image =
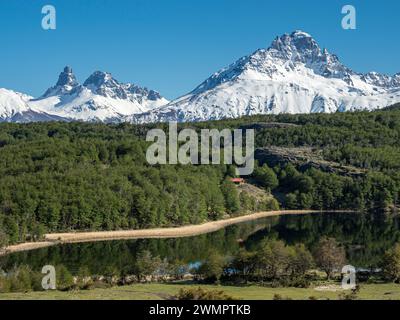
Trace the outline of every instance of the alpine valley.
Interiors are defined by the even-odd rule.
[[[260,49],[212,75],[191,92],[170,102],[157,92],[131,84],[123,84],[114,79],[111,74],[98,71],[94,72],[83,84],[79,84],[70,67],[66,67],[59,77],[57,84],[49,89],[40,97],[36,98],[9,90],[0,89],[0,122],[24,122],[58,120],[70,121],[74,120],[89,121],[142,123],[176,121],[180,122],[214,120],[260,114],[303,113],[327,113],[362,110],[380,109],[400,102],[400,73],[390,76],[374,72],[363,74],[357,73],[341,63],[337,56],[320,47],[310,35],[302,31],[296,31],[276,38],[268,49]]]

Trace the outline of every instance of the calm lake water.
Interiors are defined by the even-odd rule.
[[[53,265],[64,264],[72,273],[76,273],[80,267],[85,266],[94,274],[103,274],[111,269],[123,270],[133,265],[139,251],[148,250],[154,255],[171,260],[179,260],[185,263],[195,263],[205,259],[209,250],[216,250],[222,255],[232,255],[242,246],[249,249],[254,248],[262,239],[280,239],[291,245],[298,243],[304,243],[311,251],[321,237],[326,236],[336,238],[338,242],[345,246],[349,264],[364,268],[377,267],[385,250],[391,247],[400,240],[400,218],[367,217],[363,214],[335,213],[310,215],[273,217],[239,224],[208,234],[186,238],[126,240],[61,245],[27,252],[16,253],[5,257],[0,258],[0,268],[8,269],[19,265],[28,265],[35,270],[40,270],[45,265]]]

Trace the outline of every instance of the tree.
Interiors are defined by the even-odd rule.
[[[314,260],[311,253],[310,252],[304,245],[305,244],[300,244],[295,246],[294,246],[291,257],[290,258],[290,268],[292,272],[292,275],[297,276],[303,276],[306,272],[312,268],[314,264]]]
[[[119,282],[121,274],[121,270],[118,269],[117,266],[113,265],[109,265],[105,268],[104,273],[104,275],[106,280],[108,284],[112,285],[116,285]]]
[[[3,228],[4,226],[5,231],[8,235],[8,239],[10,243],[14,243],[18,242],[19,238],[19,227],[17,223],[13,217],[11,216],[6,216],[3,223]]]
[[[232,165],[228,165],[227,168],[227,170],[225,175],[228,177],[235,178],[237,176],[236,171],[236,166]]]
[[[208,256],[208,257],[201,265],[198,272],[201,275],[207,280],[212,281],[217,281],[218,282],[223,272],[224,264],[225,266],[225,261],[223,257],[219,254],[215,252],[211,252]]]
[[[8,238],[7,234],[3,231],[1,227],[0,228],[0,253],[2,253],[4,251],[8,244]]]
[[[394,282],[399,282],[400,280],[400,244],[395,244],[397,245],[393,248],[385,252],[382,263],[382,267],[385,277],[390,280]]]
[[[50,230],[57,230],[58,222],[59,224],[61,206],[59,202],[54,198],[55,197],[51,198],[50,197],[54,195],[49,196],[49,199],[44,200],[40,201],[39,206],[38,204],[37,214],[38,218],[41,222],[42,223],[48,226]]]
[[[207,207],[208,215],[210,219],[215,220],[219,219],[224,214],[225,208],[224,203],[225,201],[220,189],[217,185],[211,184],[206,192],[206,203]]]
[[[40,223],[35,223],[32,228],[31,232],[32,236],[32,240],[36,242],[42,240],[46,231],[46,228]]]
[[[244,190],[240,192],[240,200],[241,210],[244,212],[250,211],[254,211],[256,208],[256,202],[254,197],[250,196],[249,192],[248,192]]]
[[[63,265],[59,265],[57,266],[56,267],[56,286],[58,290],[64,291],[72,289],[74,285],[74,281],[73,277],[67,268]]]
[[[276,279],[280,276],[285,274],[288,268],[290,260],[290,253],[284,242],[279,240],[268,240],[270,241],[265,241],[261,244],[260,248],[257,252],[257,262],[260,274],[270,279]]]
[[[332,274],[336,270],[340,270],[345,265],[346,261],[346,257],[344,248],[338,245],[337,241],[333,238],[322,238],[319,242],[314,253],[314,258],[317,265],[321,269],[326,272],[328,280]]]
[[[294,183],[296,189],[299,190],[300,193],[312,193],[314,189],[314,182],[312,178],[308,176],[304,175],[299,175],[293,180],[295,180]]]
[[[270,168],[269,168],[267,164],[265,164],[261,167],[259,167],[255,168],[253,175],[256,181],[256,182],[269,191],[274,190],[279,184],[278,178],[277,177],[274,171]]]
[[[237,189],[234,184],[230,181],[229,180],[225,180],[222,185],[221,188],[225,201],[225,207],[228,213],[230,214],[234,214],[239,212],[240,210],[240,202],[239,195]]]
[[[85,289],[89,288],[92,284],[93,282],[89,268],[86,266],[81,266],[78,271],[78,284],[81,289]]]
[[[0,293],[5,293],[9,292],[11,288],[11,284],[8,277],[4,276],[5,275],[0,274]]]
[[[313,203],[313,199],[312,194],[308,193],[300,193],[298,197],[298,201],[300,208],[305,209],[309,209],[312,207]]]
[[[240,277],[244,279],[247,283],[247,279],[255,270],[257,265],[256,254],[252,252],[249,252],[243,249],[240,249],[236,255],[234,257],[230,265],[230,266],[234,273],[235,273]]]
[[[136,260],[134,268],[134,272],[138,280],[139,281],[140,281],[146,276],[153,275],[154,273],[158,268],[161,262],[160,258],[158,257],[153,257],[150,251],[146,250],[139,252],[136,258]]]
[[[177,261],[172,261],[168,263],[167,270],[168,274],[178,280],[182,280],[187,273],[189,273],[189,267],[186,262],[179,260],[175,260]]]
[[[290,193],[285,196],[285,205],[287,209],[296,209],[298,208],[297,195],[293,193]]]
[[[24,292],[31,291],[32,287],[31,270],[27,267],[23,266],[13,270],[12,275],[10,281],[10,290],[13,292]]]
[[[284,167],[280,173],[280,176],[279,176],[282,186],[289,188],[293,186],[292,185],[295,181],[295,180],[300,174],[296,169],[290,162],[289,164],[288,164]]]

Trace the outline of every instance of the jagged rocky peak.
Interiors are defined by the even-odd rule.
[[[35,98],[0,89],[0,121],[22,121],[75,120],[117,122],[122,121],[128,116],[149,111],[170,102],[161,96],[158,92],[129,83],[122,83],[113,78],[111,74],[107,72],[97,71],[91,74],[83,84],[79,84],[70,66],[66,66],[59,76],[56,85],[47,90],[43,96]]]
[[[276,50],[283,54],[287,59],[292,58],[299,59],[303,57],[313,57],[321,55],[321,50],[318,44],[311,35],[307,33],[300,30],[297,30],[290,34],[285,34],[281,36],[276,38],[272,43],[271,48]]]
[[[51,96],[62,95],[70,93],[77,87],[79,86],[79,84],[74,74],[73,73],[72,68],[68,66],[66,66],[62,72],[60,74],[57,82],[56,85],[48,89],[42,97],[47,97]]]
[[[78,85],[78,83],[71,67],[67,66],[66,66],[63,71],[59,76],[58,82],[57,82],[56,86],[69,86],[73,87]]]
[[[362,80],[367,83],[378,87],[389,88],[396,88],[400,87],[400,73],[394,75],[393,77],[385,74],[383,74],[376,72],[370,72],[361,76]]]
[[[95,88],[98,88],[104,85],[111,86],[118,86],[119,84],[117,80],[113,79],[111,73],[99,71],[94,71],[88,78],[84,83],[83,85],[87,87],[91,86]]]
[[[123,99],[127,99],[127,94],[123,87],[117,80],[112,77],[111,73],[99,71],[96,71],[90,75],[88,79],[84,82],[83,86],[90,90],[94,93],[107,97]]]
[[[163,99],[163,98],[159,92],[152,90],[149,89],[145,87],[141,87],[137,85],[128,83],[128,84],[125,85],[125,89],[130,93],[137,96],[147,97],[147,99],[154,101],[161,99]]]
[[[400,87],[400,73],[398,73],[394,75],[392,81],[392,86],[395,87]]]
[[[301,30],[297,30],[290,34],[285,34],[275,39],[268,51],[273,57],[287,61],[291,61],[294,63],[304,63],[306,67],[312,69],[317,74],[329,78],[338,78],[343,80],[350,85],[352,85],[350,76],[355,73],[352,70],[343,65],[335,54],[331,54],[326,48],[322,49],[314,38],[309,34]]]
[[[249,55],[242,57],[232,64],[212,75],[191,92],[159,108],[143,114],[133,116],[132,121],[140,123],[146,122],[173,121],[201,121],[213,119],[234,118],[246,115],[264,114],[329,112],[363,110],[372,110],[393,104],[400,100],[400,73],[393,77],[388,77],[377,73],[363,74],[357,73],[344,65],[337,56],[322,48],[311,35],[303,31],[299,30],[277,37],[268,48],[259,49]]]
[[[121,99],[128,99],[132,101],[135,100],[141,102],[145,99],[156,101],[164,98],[158,92],[142,87],[129,83],[121,83],[112,77],[111,73],[99,71],[96,71],[84,82],[83,86],[95,93],[102,96]]]
[[[392,82],[392,78],[390,76],[383,74],[382,74],[375,72],[370,72],[363,75],[362,76],[362,80],[369,84],[370,84],[381,87],[390,87]]]
[[[335,78],[343,80],[349,85],[353,85],[351,77],[354,73],[353,71],[342,64],[337,56],[328,52],[326,49],[321,49],[316,40],[309,34],[298,29],[290,34],[287,33],[275,39],[269,48],[265,49],[260,49],[251,54],[240,59],[226,68],[219,71],[206,80],[191,93],[196,94],[213,88],[221,84],[240,78],[247,78],[246,71],[251,70],[249,77],[254,77],[255,73],[264,75],[271,79],[275,79],[276,74],[279,78],[285,73],[291,71],[296,72],[298,65],[304,65],[308,70],[312,70],[316,74],[328,78]]]
[[[321,49],[316,40],[309,34],[301,30],[297,30],[290,34],[285,34],[275,39],[268,50],[274,57],[295,62],[303,63],[317,74],[329,78],[336,78],[341,79],[351,86],[355,85],[354,84],[351,76],[357,74],[349,68],[343,65],[335,54],[329,53],[327,49]],[[400,73],[393,77],[375,72],[370,72],[361,76],[362,80],[367,83],[379,87],[388,88],[400,86]]]

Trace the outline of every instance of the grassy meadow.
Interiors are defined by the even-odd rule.
[[[99,289],[70,291],[66,292],[56,291],[0,294],[0,300],[92,300],[96,299],[117,300],[157,300],[172,299],[178,292],[182,288],[197,287],[201,287],[208,290],[222,290],[229,295],[241,300],[273,300],[275,295],[279,295],[284,299],[303,300],[316,299],[329,299],[334,300],[344,298],[339,295],[344,291],[330,291],[337,285],[324,285],[325,290],[316,290],[316,288],[275,288],[256,286],[243,286],[239,287],[231,286],[203,285],[198,286],[181,284],[156,284],[137,284],[126,286]],[[396,284],[363,284],[355,299],[382,300],[400,300],[400,285]]]

